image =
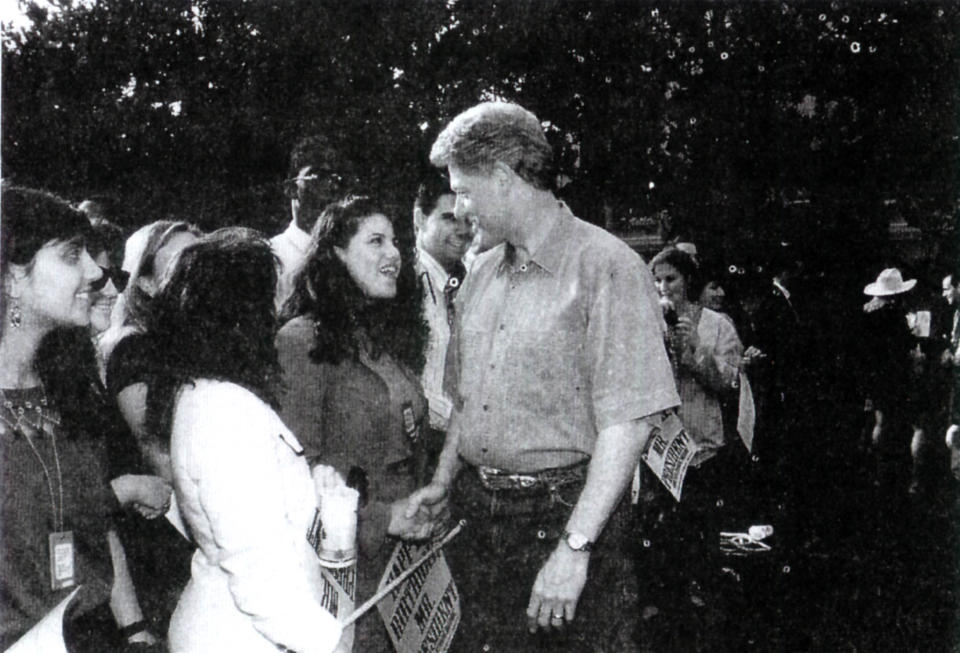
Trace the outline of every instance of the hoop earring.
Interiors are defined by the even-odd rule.
[[[17,299],[13,299],[12,305],[9,318],[10,324],[13,328],[18,329],[22,327],[22,314],[19,303]]]

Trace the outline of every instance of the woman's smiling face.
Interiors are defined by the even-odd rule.
[[[90,311],[92,296],[91,284],[102,276],[102,272],[86,250],[82,238],[50,241],[38,250],[29,266],[15,266],[20,270],[11,270],[16,287],[15,294],[18,298],[25,323],[38,327],[44,331],[63,326],[87,326],[90,322]]]
[[[668,263],[662,262],[656,265],[653,271],[656,283],[656,287],[661,297],[668,299],[676,304],[687,301],[687,289],[686,278],[672,265]]]
[[[401,257],[396,245],[396,241],[392,224],[385,215],[377,213],[363,219],[354,235],[345,248],[334,247],[336,254],[346,267],[351,277],[367,298],[374,299],[393,299],[397,292],[397,281],[401,264]]]

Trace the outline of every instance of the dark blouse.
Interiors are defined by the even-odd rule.
[[[190,566],[195,546],[185,539],[164,517],[148,520],[128,510],[118,521],[118,533],[124,547],[130,572],[137,590],[138,598],[146,619],[157,633],[165,633],[170,619],[182,592],[190,578]],[[114,406],[118,394],[124,389],[138,383],[149,383],[152,371],[156,366],[156,357],[150,340],[145,334],[135,333],[122,338],[115,346],[106,365],[107,391]],[[139,473],[152,474],[146,464]]]
[[[337,364],[313,362],[309,356],[315,338],[313,320],[301,317],[290,321],[280,331],[277,338],[279,359],[284,375],[284,392],[281,397],[281,417],[303,445],[309,462],[334,466],[349,481],[351,470],[362,470],[367,483],[368,505],[360,510],[357,603],[362,602],[374,593],[395,542],[386,536],[391,502],[406,496],[415,489],[415,455],[423,452],[418,436],[425,423],[426,403],[417,376],[385,353],[373,361],[363,352],[358,360],[347,359]],[[354,650],[371,652],[392,650],[379,616],[371,612],[357,622]]]
[[[31,408],[43,399],[45,392],[38,387],[22,390],[3,389],[2,409],[5,419],[0,425],[2,456],[0,463],[0,525],[0,648],[6,648],[69,594],[74,588],[51,591],[48,536],[61,528],[54,518],[54,505],[59,513],[60,502],[56,468],[59,461],[63,500],[63,530],[72,530],[75,544],[75,575],[77,583],[85,586],[78,597],[77,615],[109,600],[112,571],[106,533],[112,526],[112,516],[119,507],[107,481],[110,476],[106,464],[108,443],[103,434],[78,432],[67,434],[65,428],[47,420],[40,432],[28,426],[13,431],[15,411],[30,402]],[[53,496],[42,466],[41,459],[51,477]],[[35,414],[28,410],[30,424],[36,423]],[[47,412],[59,420],[55,411]]]
[[[144,334],[137,333],[125,337],[118,342],[112,352],[106,364],[106,381],[109,394],[114,397],[125,388],[135,384],[148,382],[150,371],[155,368],[155,356],[148,337]]]

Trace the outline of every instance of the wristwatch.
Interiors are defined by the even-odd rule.
[[[591,552],[594,547],[594,543],[589,540],[586,536],[580,533],[565,531],[562,537],[563,540],[572,550],[582,552]]]

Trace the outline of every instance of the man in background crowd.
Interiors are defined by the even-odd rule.
[[[946,380],[949,386],[947,396],[947,444],[951,450],[950,466],[955,477],[960,479],[960,433],[957,428],[960,421],[960,393],[957,386],[960,382],[960,274],[953,273],[942,279],[942,297],[951,309],[949,317],[943,330],[944,343],[940,358],[940,366],[947,371]]]
[[[284,194],[290,201],[291,222],[285,231],[273,237],[270,241],[274,253],[281,262],[276,299],[278,311],[292,292],[293,278],[305,259],[310,240],[310,233],[320,213],[327,204],[337,200],[350,190],[353,179],[337,151],[327,138],[320,136],[309,136],[301,139],[296,145],[291,155],[289,171],[290,177],[284,181]]]
[[[421,378],[423,389],[429,405],[429,426],[425,435],[425,443],[430,461],[435,460],[442,448],[452,407],[449,399],[443,391],[443,376],[451,325],[454,317],[453,300],[466,273],[462,259],[471,241],[472,233],[467,218],[454,212],[456,197],[450,191],[447,181],[438,174],[428,175],[419,187],[413,210],[414,228],[416,235],[417,271],[423,286],[424,300],[424,317],[428,324],[430,332],[425,364]],[[419,478],[422,484],[427,478]]]

